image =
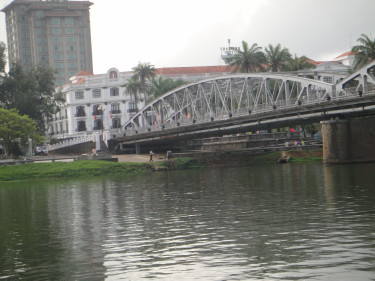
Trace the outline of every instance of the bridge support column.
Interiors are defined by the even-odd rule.
[[[322,127],[323,151],[323,159],[324,163],[345,163],[350,162],[351,158],[350,153],[349,141],[350,143],[349,128],[350,125],[348,120],[331,120],[327,121],[321,121]]]
[[[367,162],[375,162],[375,117],[370,117],[366,118],[361,118],[345,120],[336,120],[322,121],[323,155],[323,161],[326,163],[344,163]]]
[[[137,155],[141,154],[140,145],[138,142],[136,145],[135,143],[135,147],[136,153]]]

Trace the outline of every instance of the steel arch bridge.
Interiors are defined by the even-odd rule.
[[[283,74],[261,73],[236,74],[203,80],[182,86],[166,93],[146,106],[124,124],[123,128],[126,136],[169,129],[173,128],[205,123],[214,121],[225,120],[246,115],[274,111],[280,109],[296,108],[302,106],[317,104],[337,99],[350,98],[357,94],[361,95],[367,91],[373,90],[375,83],[375,62],[373,62],[336,84],[327,83],[317,80]]]

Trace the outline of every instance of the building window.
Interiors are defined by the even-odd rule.
[[[36,17],[43,17],[44,15],[44,11],[40,10],[38,11],[36,11]]]
[[[77,106],[76,108],[76,112],[75,116],[78,117],[82,117],[86,116],[85,109],[85,107],[83,106]]]
[[[135,102],[131,101],[133,102],[129,102],[129,108],[132,109],[136,109],[136,105]]]
[[[73,60],[77,59],[76,58],[76,54],[72,53],[70,53],[66,56],[68,56],[68,59]]]
[[[55,68],[64,68],[64,64],[62,63],[55,63],[54,66],[55,64]]]
[[[45,38],[43,37],[39,37],[38,39],[38,43],[41,44],[46,44],[47,42]]]
[[[35,24],[37,27],[43,27],[44,26],[44,22],[40,20],[37,20]]]
[[[137,108],[135,103],[136,102],[132,101],[130,102],[129,103],[129,107],[128,112],[131,113],[137,112]]]
[[[67,48],[68,51],[74,51],[75,47],[74,49],[74,45],[68,45]]]
[[[74,28],[66,28],[65,31],[66,34],[73,34],[74,32]]]
[[[102,130],[103,128],[103,123],[101,119],[97,119],[95,120],[94,121],[94,130]]]
[[[97,116],[101,116],[103,114],[103,110],[102,110],[100,105],[93,105],[93,111],[92,115],[94,116],[95,120]]]
[[[61,19],[57,17],[53,17],[51,20],[52,25],[60,25],[61,23]]]
[[[323,82],[329,83],[332,84],[332,77],[328,76],[324,76],[323,78]]]
[[[114,79],[118,78],[118,76],[116,71],[111,71],[109,77],[110,75],[110,79]]]
[[[78,121],[77,124],[77,131],[79,132],[86,131],[86,122],[84,121]]]
[[[67,42],[70,43],[74,43],[75,42],[75,38],[73,37],[67,37]]]
[[[92,97],[95,98],[100,98],[101,96],[101,90],[99,89],[94,89],[92,92]]]
[[[112,128],[121,128],[121,119],[119,118],[113,118],[112,121]]]
[[[47,32],[43,29],[37,29],[37,34],[40,35],[45,35],[46,33]]]
[[[82,91],[76,91],[75,94],[75,99],[78,99],[76,100],[80,99],[84,99],[84,92]]]
[[[112,103],[111,106],[111,112],[112,114],[116,114],[121,113],[120,106],[120,104],[118,103]]]
[[[60,37],[52,37],[52,42],[55,43],[61,43],[62,42],[62,38]]]
[[[75,63],[68,63],[68,68],[77,68],[77,64]]]
[[[74,23],[74,19],[72,18],[69,17],[65,18],[65,24],[68,25],[73,25]]]
[[[54,47],[53,47],[55,51],[62,51],[62,47],[59,45],[54,45]]]
[[[57,60],[63,60],[63,54],[54,54],[54,59]]]
[[[115,87],[113,88],[111,88],[110,91],[110,96],[119,96],[119,88]]]
[[[59,28],[53,28],[51,29],[52,33],[53,34],[61,34],[61,29]]]

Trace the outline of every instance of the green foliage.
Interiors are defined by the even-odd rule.
[[[156,70],[153,65],[150,65],[150,63],[143,63],[139,62],[137,66],[132,69],[134,73],[133,75],[135,79],[136,79],[140,82],[141,86],[141,91],[144,92],[146,91],[146,84],[147,80],[149,80],[155,77],[156,73],[155,74]]]
[[[309,59],[305,56],[297,57],[297,55],[294,55],[294,58],[290,58],[290,59],[286,66],[286,70],[290,71],[294,71],[310,69],[315,68],[315,67],[316,66],[309,62]]]
[[[0,108],[0,135],[3,140],[3,143],[7,151],[11,151],[12,143],[18,139],[20,140],[21,145],[25,145],[30,137],[33,139],[37,138],[37,132],[36,123],[27,116],[25,115],[22,116],[18,114],[17,110],[14,109],[10,110]]]
[[[47,67],[39,66],[27,71],[24,70],[20,64],[14,64],[7,75],[2,79],[0,87],[0,103],[2,103],[6,109],[17,109],[21,115],[27,115],[36,122],[40,133],[44,133],[44,127],[45,117],[49,117],[58,110],[58,104],[64,101],[61,93],[55,93],[53,69]]]
[[[280,44],[274,46],[270,44],[265,49],[265,54],[268,65],[268,70],[270,70],[273,72],[278,72],[282,70],[286,70],[286,67],[289,60],[290,62],[291,56],[288,49],[286,48],[282,48]]]
[[[134,74],[133,75],[124,86],[129,93],[134,96],[134,101],[137,108],[138,100],[138,94],[140,93],[144,93],[145,103],[146,101],[146,94],[148,90],[146,89],[148,88],[147,81],[155,77],[156,73],[155,74],[156,70],[153,65],[150,65],[150,63],[143,63],[139,62],[137,66],[132,69]],[[137,110],[138,112],[138,107]]]
[[[362,34],[356,41],[360,44],[353,47],[351,51],[355,53],[354,68],[358,69],[362,67],[368,63],[373,60],[375,60],[375,39],[371,38],[364,34]]]
[[[90,176],[113,175],[125,175],[135,173],[143,173],[149,171],[149,168],[143,163],[117,163],[105,161],[76,161],[74,162],[65,162],[43,163],[8,166],[0,167],[0,181],[23,180],[50,178],[66,178]]]
[[[172,78],[168,77],[163,77],[161,76],[157,78],[153,78],[151,81],[151,87],[148,93],[148,94],[154,98],[161,96],[165,93],[174,89],[186,83],[185,81],[180,79],[178,80],[173,80]]]
[[[0,43],[0,74],[3,76],[5,74],[6,58],[6,52],[5,54],[6,48],[5,43],[1,42]]]
[[[230,67],[234,67],[234,72],[240,72],[244,73],[255,72],[263,69],[263,65],[266,61],[266,59],[261,47],[260,47],[255,43],[249,48],[248,42],[242,41],[242,50],[240,50],[232,56],[225,61]]]
[[[141,86],[139,80],[134,76],[132,76],[128,81],[127,83],[123,85],[128,93],[131,95],[133,95],[136,108],[137,113],[138,111],[138,94],[141,88]]]

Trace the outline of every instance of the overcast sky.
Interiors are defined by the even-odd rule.
[[[103,73],[113,66],[122,71],[129,71],[140,62],[149,62],[158,68],[167,67],[222,65],[220,47],[226,47],[230,38],[232,46],[240,46],[243,40],[250,44],[255,43],[263,47],[269,44],[280,44],[299,56],[305,55],[314,60],[330,60],[347,51],[355,44],[359,36],[363,33],[375,37],[375,0],[210,0],[91,0],[91,26],[94,70],[95,74]],[[0,41],[5,41],[5,17],[1,12],[0,25]],[[0,0],[0,8],[4,7],[11,0]]]

